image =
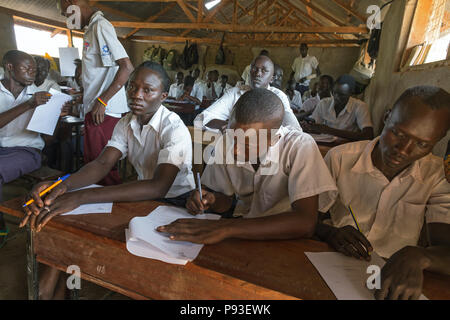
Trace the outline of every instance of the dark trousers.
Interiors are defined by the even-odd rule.
[[[303,85],[299,83],[297,83],[295,89],[300,92],[303,97],[303,94],[310,89],[309,86],[310,85]]]

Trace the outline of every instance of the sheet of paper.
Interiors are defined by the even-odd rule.
[[[200,251],[203,245],[191,243],[192,242],[176,241],[170,240],[167,234],[162,233],[155,230],[158,226],[166,225],[178,219],[188,218],[193,219],[205,219],[216,220],[220,218],[220,215],[210,214],[205,214],[194,216],[189,214],[186,209],[166,206],[160,206],[145,217],[136,217],[131,220],[129,226],[130,236],[130,240],[141,240],[157,248],[173,258],[185,260],[194,260]]]
[[[67,47],[65,48],[59,48],[59,60],[60,64],[61,76],[66,77],[72,77],[76,74],[75,73],[76,66],[74,62],[75,59],[79,59],[79,51],[77,48],[73,47]]]
[[[61,215],[79,215],[83,214],[104,213],[111,213],[112,211],[113,204],[114,203],[111,202],[107,203],[102,203],[86,204],[82,205],[75,209],[69,212],[68,212]],[[83,189],[94,188],[102,187],[103,186],[93,184],[89,186],[74,190],[70,191],[72,192]]]
[[[370,261],[360,260],[346,256],[338,252],[305,252],[305,254],[317,270],[334,294],[338,300],[374,300],[374,290],[369,290],[366,285],[368,277],[373,273],[367,273],[367,268],[371,265],[377,265],[380,269],[384,266],[385,262],[379,255],[374,252]],[[420,300],[428,300],[425,296],[421,295]]]
[[[332,135],[324,134],[314,134],[310,133],[310,134],[316,142],[333,142],[337,140],[339,138],[337,137]]]
[[[33,115],[28,124],[27,130],[33,131],[49,135],[53,135],[55,129],[58,122],[59,117],[61,113],[61,109],[65,102],[72,100],[71,96],[60,92],[53,89],[49,89],[52,96],[46,104],[38,106],[34,111]]]

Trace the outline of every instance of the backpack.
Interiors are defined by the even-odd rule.
[[[170,70],[174,70],[176,69],[177,55],[177,51],[174,49],[173,49],[169,51],[167,55],[163,61],[163,65],[164,69],[170,71]]]
[[[152,45],[152,47],[147,48],[144,52],[143,57],[143,61],[150,61],[152,59],[153,53],[155,50],[156,49],[154,45]]]
[[[188,41],[186,41],[186,44],[183,51],[181,55],[178,56],[177,63],[178,66],[183,69],[186,70],[190,67],[187,66],[187,61],[188,45]]]
[[[189,68],[194,65],[197,64],[199,59],[197,45],[198,44],[194,43],[190,45],[187,52],[187,68]]]
[[[381,37],[382,23],[381,24],[381,28],[379,29],[372,29],[369,40],[368,45],[367,51],[369,55],[372,59],[377,59],[377,57],[379,49],[380,37]]]
[[[216,56],[215,59],[215,63],[221,65],[223,65],[225,62],[225,53],[223,47],[223,43],[225,35],[225,32],[222,38],[221,43]]]

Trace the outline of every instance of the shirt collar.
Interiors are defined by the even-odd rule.
[[[157,132],[159,132],[161,128],[161,120],[162,114],[165,108],[162,104],[152,117],[147,124],[143,125],[143,131],[145,127],[146,128],[151,127]],[[133,129],[141,128],[137,120],[137,116],[136,115],[132,115],[129,126],[130,125]]]
[[[373,173],[377,172],[382,175],[379,169],[374,166],[372,160],[371,155],[374,148],[379,141],[380,136],[378,136],[367,144],[364,149],[356,163],[355,163],[351,169],[351,171],[359,173]],[[409,176],[413,177],[420,182],[424,182],[422,176],[420,172],[420,158],[397,175],[397,176],[401,181]]]
[[[25,94],[31,96],[37,91],[37,86],[36,88],[35,84],[32,84],[32,85],[24,87],[24,88],[21,92],[18,97],[19,98],[24,92],[25,90]],[[11,95],[13,94],[7,89],[6,88],[0,80],[0,90]]]
[[[351,113],[354,108],[354,98],[352,97],[350,97],[345,107],[343,108],[339,114],[336,114],[336,118],[338,118],[341,113],[346,113],[344,112]],[[335,112],[334,106],[335,102],[334,98],[335,97],[331,96],[331,101],[330,105],[329,110],[331,113]]]
[[[104,16],[103,12],[101,11],[96,11],[91,17],[89,22],[88,27],[99,19]]]

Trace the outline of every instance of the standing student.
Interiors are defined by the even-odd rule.
[[[355,81],[353,77],[349,75],[344,75],[339,77],[334,85],[332,97],[323,99],[317,104],[311,117],[315,122],[315,124],[301,123],[306,132],[330,134],[351,140],[367,140],[373,138],[373,127],[369,109],[367,105],[362,101],[351,97],[354,91],[355,85]]]
[[[184,75],[181,71],[177,73],[176,78],[176,83],[173,83],[170,87],[169,91],[168,98],[174,99],[178,99],[183,93],[183,87]]]
[[[218,100],[208,108],[198,115],[194,121],[194,125],[200,124],[204,127],[207,127],[215,129],[223,129],[227,124],[230,117],[234,105],[241,95],[243,95],[246,91],[258,88],[264,88],[269,90],[276,94],[281,100],[285,109],[283,123],[284,126],[290,126],[293,128],[301,130],[301,128],[291,108],[287,97],[285,93],[278,89],[270,86],[269,84],[272,79],[274,70],[273,62],[266,56],[259,56],[252,62],[250,86],[235,87],[229,90]]]
[[[195,82],[193,77],[189,76],[187,76],[184,80],[183,90],[184,90],[183,94],[180,96],[178,100],[183,101],[188,101],[198,106],[201,104],[204,96],[204,90],[203,86],[196,86],[194,91]]]
[[[319,210],[324,213],[329,212],[331,220],[317,226],[317,235],[337,250],[347,255],[360,259],[370,259],[368,253],[373,250],[383,257],[389,259],[381,271],[381,288],[375,291],[375,297],[379,299],[417,299],[421,295],[424,270],[450,275],[450,184],[446,181],[442,164],[442,159],[430,154],[436,143],[444,137],[450,128],[450,94],[444,90],[436,87],[422,86],[407,89],[395,103],[393,108],[385,117],[385,126],[380,136],[371,141],[364,141],[345,144],[332,149],[327,153],[325,160],[338,187],[338,192],[327,192],[319,196]],[[419,247],[418,243],[424,223],[427,231],[429,242],[427,247]],[[350,206],[353,210],[361,232],[356,230],[355,225],[349,211]]]
[[[297,130],[291,130],[283,126],[284,105],[277,95],[267,89],[257,88],[243,94],[236,103],[230,121],[229,131],[217,142],[214,159],[205,169],[202,178],[202,201],[198,189],[192,192],[186,206],[193,215],[206,211],[222,214],[231,210],[236,197],[237,202],[232,217],[241,217],[245,219],[224,219],[215,221],[209,220],[185,219],[177,220],[169,225],[158,227],[157,231],[168,233],[171,240],[187,241],[210,244],[229,238],[253,239],[257,240],[311,237],[314,232],[317,219],[318,194],[336,189],[317,146],[311,136]],[[242,132],[241,139],[237,135]]]
[[[319,63],[316,57],[308,55],[308,46],[306,43],[302,43],[299,48],[300,52],[300,56],[295,59],[292,65],[292,72],[290,78],[295,80],[297,84],[296,88],[302,95],[309,90],[309,86],[310,80],[320,75]]]
[[[97,158],[110,138],[115,126],[123,114],[129,111],[127,105],[124,85],[133,71],[133,67],[125,50],[118,39],[114,28],[109,21],[105,19],[101,11],[97,11],[89,5],[89,0],[60,0],[62,14],[67,16],[67,8],[71,5],[76,5],[80,8],[81,18],[81,28],[87,28],[84,34],[84,43],[82,63],[82,79],[84,91],[83,102],[85,113],[84,156],[85,164]],[[120,179],[117,168],[115,166],[111,173],[102,180],[101,184],[108,185],[120,183]]]
[[[24,52],[16,50],[11,50],[4,55],[2,62],[5,72],[4,78],[0,82],[0,203],[2,200],[2,185],[16,179],[25,174],[40,168],[41,164],[41,151],[44,146],[44,141],[39,133],[33,132],[26,129],[36,107],[47,103],[51,96],[48,92],[39,92],[34,84],[36,73],[36,63],[33,57]],[[0,247],[2,247],[5,243],[8,232],[3,217],[3,213],[0,212]]]

